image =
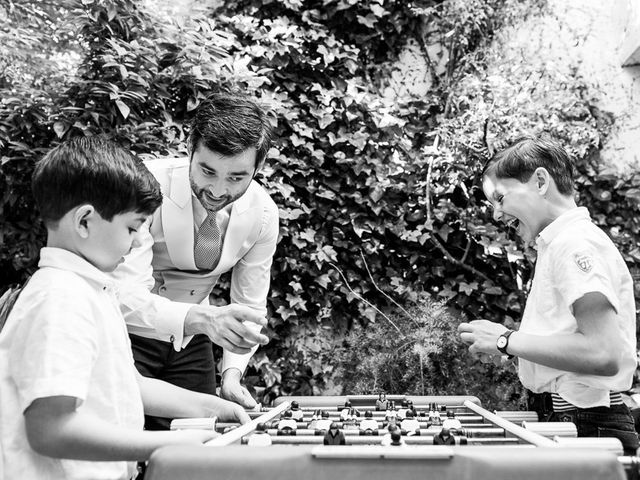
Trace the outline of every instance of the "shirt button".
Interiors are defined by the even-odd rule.
[[[175,337],[176,336],[172,335],[170,337],[170,342],[174,343],[173,342],[175,341]]]
[[[190,293],[191,296],[195,295],[195,290],[191,290]]]
[[[166,291],[166,287],[165,286],[161,286],[160,288],[159,286],[159,290],[160,292],[164,292]]]

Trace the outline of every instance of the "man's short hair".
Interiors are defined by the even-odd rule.
[[[236,155],[252,147],[256,149],[256,168],[264,161],[271,146],[272,129],[264,109],[250,97],[235,94],[217,93],[211,95],[198,106],[194,116],[190,123],[190,130],[188,142],[191,157],[201,144],[210,150],[225,156]]]
[[[525,136],[519,138],[510,146],[494,155],[485,165],[482,172],[482,176],[493,175],[497,178],[513,178],[523,183],[527,182],[538,167],[545,167],[555,182],[560,193],[564,195],[572,195],[574,191],[574,167],[570,157],[564,148],[556,141],[548,137]]]
[[[76,137],[57,146],[47,153],[36,165],[32,179],[32,191],[45,225],[55,224],[74,207],[84,204],[91,204],[104,220],[111,221],[115,215],[130,212],[136,212],[147,215],[151,214],[161,205],[162,197],[159,184],[140,160],[114,142],[102,137]]]

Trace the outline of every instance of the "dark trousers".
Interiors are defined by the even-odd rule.
[[[553,412],[551,395],[547,393],[537,394],[529,393],[529,408],[537,412],[539,417],[540,421],[563,422],[572,422],[576,425],[578,437],[615,437],[621,441],[626,455],[634,455],[639,446],[638,434],[636,433],[634,421],[629,409],[626,405],[616,405],[609,407],[575,408],[567,411]]]
[[[215,394],[216,388],[215,368],[213,354],[212,343],[206,335],[195,335],[187,346],[179,352],[175,351],[171,343],[130,334],[135,365],[140,373],[146,377],[156,378],[192,391],[211,394]],[[145,430],[168,430],[172,419],[145,415]]]

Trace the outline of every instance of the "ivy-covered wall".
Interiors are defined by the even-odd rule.
[[[33,63],[7,46],[20,69],[4,69],[0,75],[0,287],[19,281],[35,268],[43,234],[27,186],[34,162],[53,144],[72,136],[106,133],[140,154],[158,156],[184,153],[185,125],[195,107],[211,90],[240,89],[253,93],[272,107],[278,139],[260,179],[281,209],[281,235],[274,263],[269,311],[273,341],[257,353],[247,382],[267,388],[267,393],[320,393],[339,389],[347,380],[338,376],[353,359],[337,354],[342,347],[357,348],[348,332],[367,331],[372,323],[384,321],[380,313],[396,309],[391,299],[408,306],[426,294],[446,303],[452,318],[483,317],[512,324],[519,318],[531,273],[532,251],[523,254],[509,234],[493,223],[479,189],[478,168],[498,145],[519,133],[549,131],[562,138],[579,160],[581,199],[592,208],[600,224],[616,240],[634,272],[640,261],[637,249],[638,224],[633,215],[640,177],[630,179],[599,175],[598,152],[609,125],[608,116],[595,110],[586,83],[565,69],[550,69],[541,61],[520,62],[500,39],[501,32],[519,26],[544,9],[544,1],[488,0],[415,1],[379,0],[284,1],[252,0],[225,3],[216,10],[177,20],[153,16],[132,0],[76,0],[60,6],[55,2],[23,2],[8,11],[7,40],[26,36],[19,28],[31,27],[28,47],[47,58]],[[389,97],[391,73],[409,41],[419,46],[429,73],[430,88],[425,94]],[[477,370],[464,389],[492,381],[508,387],[507,402],[516,398],[513,373],[505,376],[504,371]],[[452,345],[446,351],[467,355],[436,321],[421,331]],[[77,52],[76,68],[62,72],[48,61],[50,55]],[[440,350],[422,350],[435,361]],[[215,293],[224,300],[224,281]]]

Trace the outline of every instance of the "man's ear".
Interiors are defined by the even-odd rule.
[[[548,191],[552,180],[551,176],[546,168],[542,167],[538,167],[534,172],[533,176],[535,180],[537,189],[539,194],[544,196]]]
[[[91,225],[97,214],[95,208],[89,204],[84,204],[76,207],[73,217],[73,224],[74,228],[80,237],[84,239],[88,238]]]

